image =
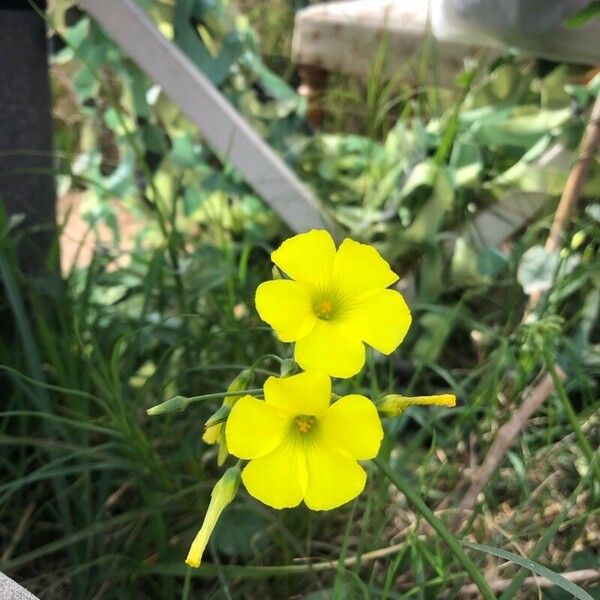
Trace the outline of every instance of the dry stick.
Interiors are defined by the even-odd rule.
[[[549,253],[556,252],[562,245],[564,231],[577,204],[596,154],[600,145],[600,93],[596,99],[580,145],[578,160],[572,168],[558,205],[544,249]],[[542,296],[542,292],[533,292],[530,297],[524,319],[535,310]]]
[[[600,93],[596,99],[581,143],[578,162],[572,168],[555,214],[550,233],[545,245],[546,251],[553,252],[561,247],[564,230],[577,203],[600,144]]]
[[[589,582],[600,578],[600,570],[592,569],[584,569],[580,570],[562,573],[561,574],[562,577],[574,583]],[[524,580],[523,585],[528,587],[549,588],[556,584],[542,577],[529,576]],[[494,592],[501,592],[507,589],[510,585],[512,580],[508,579],[498,579],[489,582],[490,586]],[[478,588],[472,584],[468,584],[459,589],[459,597],[478,595]]]
[[[462,520],[462,515],[472,510],[476,503],[478,495],[485,487],[502,461],[515,438],[521,431],[529,418],[539,408],[554,389],[553,379],[547,373],[526,397],[522,405],[500,429],[482,464],[476,471],[470,486],[459,505],[459,513],[452,523],[451,529],[457,529]],[[566,376],[560,367],[556,367],[559,376],[563,381]]]

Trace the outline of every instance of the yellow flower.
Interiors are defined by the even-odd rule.
[[[321,370],[332,376],[346,378],[359,372],[365,361],[364,342],[386,355],[392,353],[405,337],[411,322],[410,312],[400,292],[386,288],[398,280],[397,276],[374,248],[348,239],[344,240],[337,251],[330,234],[322,230],[312,230],[286,240],[271,256],[274,263],[291,278],[263,282],[256,291],[256,307],[261,318],[273,327],[280,340],[295,343],[295,360],[305,370]]]
[[[199,566],[205,549],[212,533],[221,514],[228,504],[234,499],[239,485],[240,471],[238,467],[232,467],[226,471],[222,477],[216,484],[211,493],[211,499],[201,528],[192,543],[185,562],[190,566],[195,567]]]
[[[242,471],[242,481],[250,494],[264,503],[278,509],[296,506],[303,500],[312,510],[326,510],[335,508],[353,499],[364,489],[367,474],[357,461],[373,458],[377,455],[383,435],[382,427],[374,404],[362,395],[348,395],[331,404],[331,380],[325,373],[310,371],[285,378],[270,377],[264,384],[265,401],[249,396],[242,397],[232,409],[226,424],[226,440],[231,454],[250,461]]]

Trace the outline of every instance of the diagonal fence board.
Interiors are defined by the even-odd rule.
[[[165,38],[148,15],[132,0],[80,0],[80,5],[95,18],[108,34],[164,91],[183,113],[195,123],[214,151],[231,163],[256,193],[276,211],[292,230],[299,232],[314,228],[325,228],[335,232],[334,224],[321,209],[317,200],[312,193],[228,101],[173,42]]]

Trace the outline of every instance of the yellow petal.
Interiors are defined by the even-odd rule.
[[[341,453],[353,458],[363,460],[374,458],[378,453],[383,435],[383,431],[376,407],[368,398],[360,395],[349,395],[341,398],[329,407],[325,414],[319,420],[319,429],[328,444],[335,446]]]
[[[334,377],[345,378],[351,377],[360,371],[365,361],[365,352],[363,343],[356,334],[352,335],[352,331],[333,321],[323,321],[319,320],[312,331],[305,337],[296,342],[294,356],[296,361],[304,370],[320,370]]]
[[[330,280],[335,254],[335,245],[331,236],[326,230],[312,230],[292,237],[282,243],[280,247],[271,254],[272,261],[292,279],[308,284],[313,287],[319,289],[327,285]]]
[[[394,351],[404,339],[412,321],[411,313],[401,294],[395,290],[385,289],[369,292],[357,297],[350,308],[345,312],[340,321],[349,326],[356,336],[379,351],[387,355]]]
[[[363,468],[353,459],[338,453],[333,448],[318,441],[314,444],[306,445],[306,454],[308,478],[308,485],[304,499],[307,506],[313,510],[327,510],[335,508],[355,498],[364,488],[366,481],[366,474]]]
[[[228,450],[233,455],[243,459],[250,459],[266,455],[279,445],[283,441],[284,432],[289,425],[289,416],[269,406],[263,401],[250,396],[243,396],[233,407],[226,423],[226,442]]]
[[[316,371],[306,371],[299,374],[283,378],[269,377],[264,385],[266,404],[292,415],[318,415],[327,410],[331,399],[331,380],[325,373]]]
[[[210,445],[214,444],[218,441],[221,432],[222,424],[219,424],[206,428],[202,437],[202,439],[205,443]]]
[[[312,330],[316,320],[308,290],[305,285],[289,280],[275,280],[262,283],[258,286],[255,299],[257,310],[261,319],[269,324],[275,331],[280,340],[286,342],[292,342],[304,336]]]
[[[305,459],[301,449],[301,444],[294,443],[294,439],[290,437],[268,455],[250,461],[242,472],[242,480],[247,490],[252,496],[271,507],[279,509],[297,506],[303,498],[306,488],[306,468]]]
[[[391,270],[389,265],[373,247],[365,245],[350,239],[345,239],[340,246],[336,255],[333,268],[333,279],[336,285],[342,289],[345,295],[354,295],[381,288],[386,288],[393,283],[398,280],[398,276]]]

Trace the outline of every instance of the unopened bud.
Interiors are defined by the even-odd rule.
[[[173,412],[179,412],[185,410],[190,402],[189,398],[181,396],[176,396],[168,400],[152,407],[147,410],[147,414],[150,416]]]
[[[233,406],[241,396],[226,396],[222,405],[205,423],[205,431],[202,437],[203,441],[208,444],[219,444],[217,461],[219,466],[224,463],[228,455],[228,450],[226,445],[223,425],[226,421]],[[244,369],[237,375],[227,388],[227,392],[239,392],[247,389],[254,375],[253,369]]]
[[[199,567],[203,554],[220,516],[225,508],[230,504],[235,497],[239,486],[241,472],[239,466],[228,469],[214,487],[211,494],[211,499],[202,525],[191,546],[186,559],[186,563],[192,567]]]
[[[452,407],[456,406],[456,396],[449,394],[425,396],[407,397],[395,394],[390,394],[379,400],[376,404],[379,414],[383,417],[395,417],[399,416],[409,407],[415,405],[434,405]]]
[[[231,411],[231,407],[224,403],[205,423],[205,427],[207,429],[222,423],[225,422],[228,416]]]
[[[241,391],[247,389],[250,382],[253,378],[254,374],[253,369],[248,368],[241,371],[228,386],[227,391],[232,392],[236,392]]]
[[[225,429],[222,425],[219,434],[219,446],[217,458],[217,463],[219,467],[222,466],[229,455],[228,447],[226,441]]]

